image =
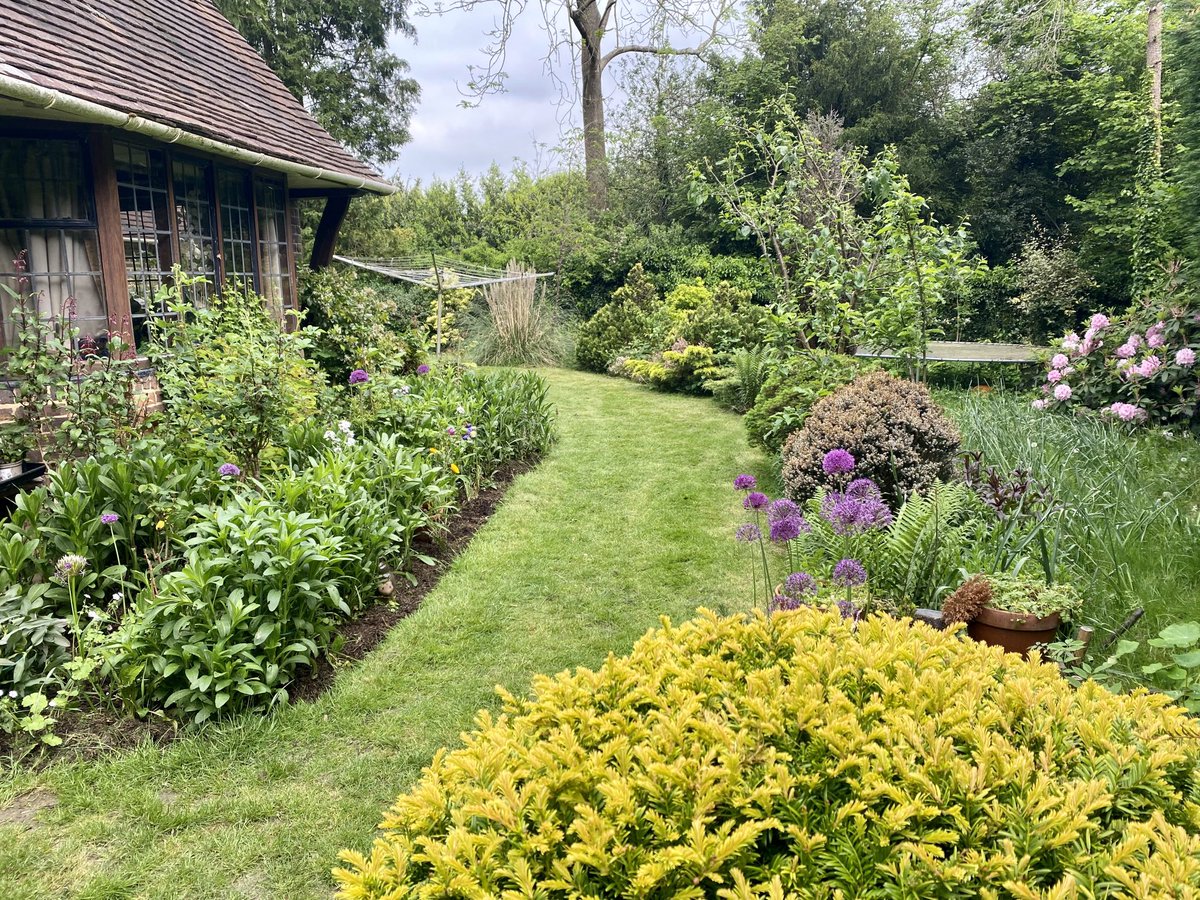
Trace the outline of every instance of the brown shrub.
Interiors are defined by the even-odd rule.
[[[973,621],[992,599],[992,592],[990,584],[983,576],[974,575],[947,597],[942,606],[943,621],[947,624],[966,623]]]
[[[893,377],[884,372],[872,372],[855,379],[852,383],[814,404],[803,428],[790,436],[783,449],[783,478],[788,495],[800,501],[816,494],[821,488],[835,486],[821,467],[826,452],[841,447],[852,453],[857,463],[852,477],[872,478],[892,505],[902,501],[912,490],[924,490],[938,478],[949,479],[960,439],[956,428],[933,400],[926,386]]]

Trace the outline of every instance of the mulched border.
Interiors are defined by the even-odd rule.
[[[300,673],[289,687],[290,703],[311,703],[331,687],[338,673],[359,661],[381,643],[393,627],[416,610],[480,528],[490,519],[515,478],[535,467],[538,461],[508,464],[493,476],[493,485],[467,501],[449,518],[447,532],[437,541],[426,536],[415,541],[415,552],[438,560],[432,567],[418,561],[414,570],[415,583],[402,575],[390,576],[391,593],[336,628],[335,652],[321,655],[313,669]],[[64,741],[59,747],[34,748],[23,760],[28,767],[38,769],[60,759],[93,759],[113,751],[132,749],[147,741],[164,747],[185,731],[177,722],[153,715],[144,720],[100,709],[60,716],[55,731]],[[7,736],[0,732],[0,757],[13,752]]]

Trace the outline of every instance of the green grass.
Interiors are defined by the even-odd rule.
[[[986,461],[1005,472],[1022,467],[1047,484],[1064,507],[1062,549],[1074,580],[1083,589],[1087,604],[1084,617],[1102,632],[1114,629],[1135,607],[1144,607],[1147,615],[1132,636],[1145,639],[1172,622],[1200,619],[1196,603],[1200,588],[1200,447],[1191,437],[1165,437],[1161,430],[1144,429],[1131,433],[1127,427],[1095,418],[1042,413],[1029,409],[1028,400],[1000,393],[944,392],[937,396],[962,429],[964,448],[983,450]]]
[[[561,440],[538,468],[515,482],[499,510],[413,616],[400,623],[376,652],[339,676],[333,689],[316,702],[190,734],[164,749],[148,746],[93,763],[58,764],[39,776],[13,771],[0,784],[0,822],[13,796],[33,790],[50,792],[57,805],[39,812],[33,825],[0,824],[0,895],[7,900],[41,897],[322,897],[333,891],[329,872],[341,847],[366,850],[382,812],[411,783],[438,747],[456,741],[479,707],[494,706],[495,684],[523,693],[533,673],[599,663],[609,651],[623,652],[663,614],[682,620],[701,604],[727,611],[750,603],[749,567],[730,538],[741,513],[729,482],[738,470],[766,474],[767,460],[747,447],[740,420],[706,401],[653,393],[628,382],[571,372],[547,372],[560,413]]]

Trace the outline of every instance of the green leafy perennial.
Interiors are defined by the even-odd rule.
[[[854,626],[837,616],[803,608],[795,612],[722,618],[705,611],[697,621],[648,633],[627,657],[610,656],[601,668],[538,678],[528,701],[507,696],[499,718],[482,711],[463,749],[439,752],[419,783],[390,810],[368,855],[345,851],[336,874],[343,898],[528,897],[824,898],[1111,897],[1191,896],[1200,885],[1199,730],[1184,712],[1159,694],[1112,695],[1091,682],[1073,690],[1055,668],[911,623],[876,616]]]

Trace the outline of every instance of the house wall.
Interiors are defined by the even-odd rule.
[[[7,257],[38,244],[40,270],[54,267],[56,257],[81,274],[61,275],[40,271],[31,287],[40,292],[39,312],[47,318],[62,319],[72,294],[91,317],[78,319],[82,338],[98,342],[103,354],[109,334],[121,333],[128,344],[144,340],[146,319],[166,311],[153,299],[156,287],[171,281],[172,264],[210,279],[212,286],[195,288],[188,299],[201,304],[228,276],[239,275],[267,299],[273,313],[285,323],[294,323],[296,308],[296,210],[284,177],[110,129],[0,116],[0,255]],[[14,300],[1,286],[23,292],[10,259],[0,261],[0,346],[13,338],[8,316]],[[69,168],[81,162],[81,198],[66,200],[69,190],[56,169]],[[151,404],[159,404],[157,382],[147,369],[139,387]],[[0,419],[11,415],[12,392],[0,377]],[[54,154],[68,145],[80,147],[80,158],[63,167]],[[21,221],[22,202],[29,214]],[[24,167],[8,164],[19,158]]]

